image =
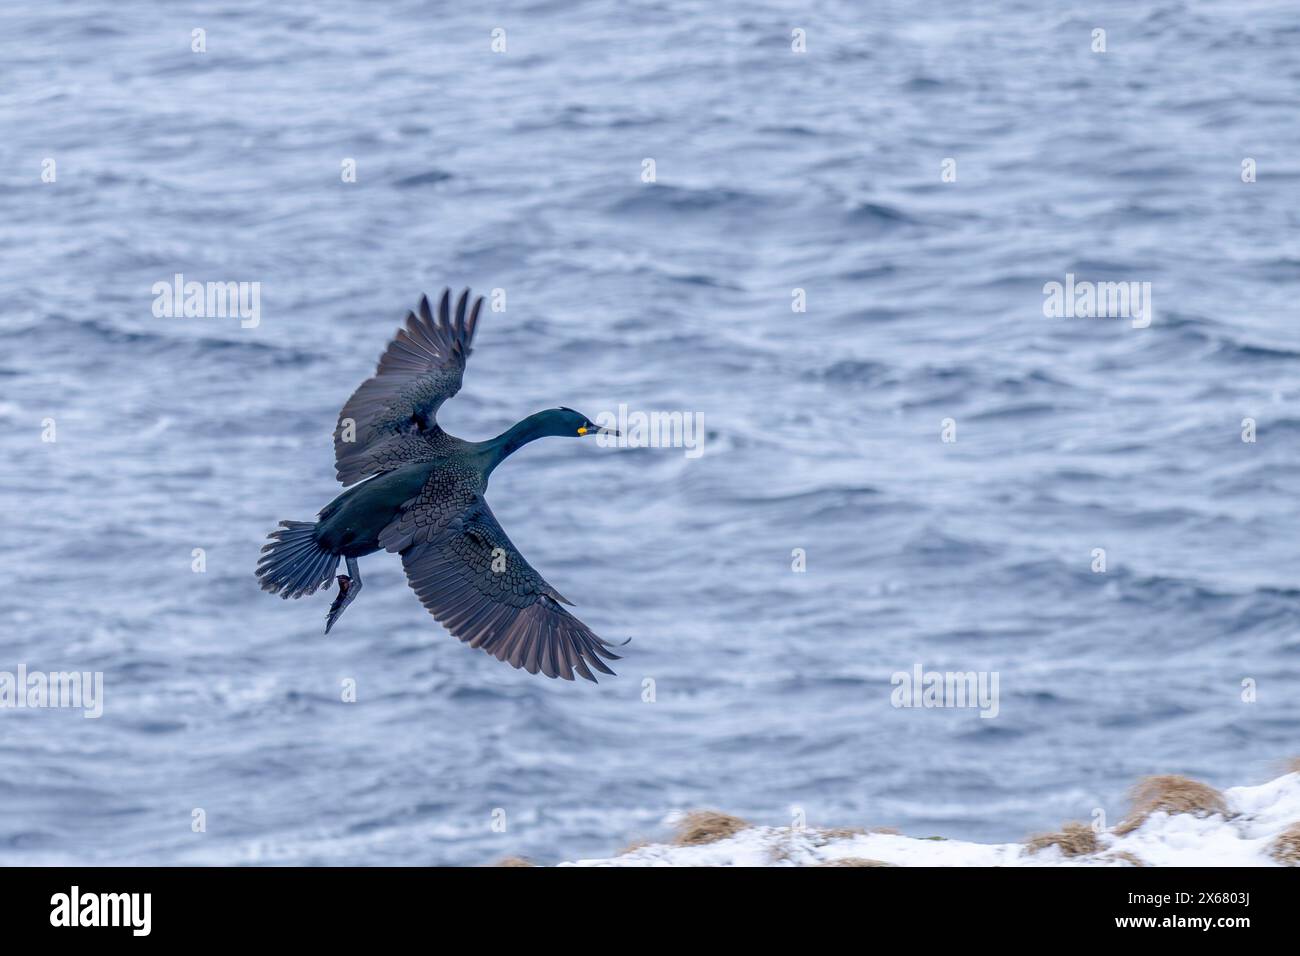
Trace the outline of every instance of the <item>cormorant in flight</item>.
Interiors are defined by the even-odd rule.
[[[400,553],[410,586],[433,616],[462,641],[526,671],[573,681],[574,672],[595,682],[591,668],[613,675],[602,659],[618,660],[610,646],[560,605],[570,603],[534,570],[509,540],[483,497],[491,473],[509,454],[543,436],[579,437],[616,431],[595,426],[587,417],[569,408],[551,408],[529,416],[495,438],[475,443],[449,435],[435,423],[436,410],[459,391],[483,299],[478,297],[466,314],[470,290],[463,291],[452,310],[449,288],[443,292],[435,317],[425,296],[381,357],[375,375],[364,382],[344,405],[334,434],[337,478],[350,487],[321,511],[318,522],[282,521],[263,550],[256,572],[264,589],[287,598],[299,598],[329,584],[342,557],[349,573],[338,576],[339,591],[327,615],[326,634],[363,588],[356,559],[380,550]]]

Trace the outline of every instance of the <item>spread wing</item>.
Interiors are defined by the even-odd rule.
[[[409,583],[425,607],[458,639],[528,672],[572,680],[574,671],[595,683],[591,668],[614,675],[601,659],[619,660],[606,643],[560,605],[568,602],[531,567],[508,538],[484,500],[480,497],[433,538],[411,542],[401,554]]]
[[[426,296],[421,299],[418,314],[408,313],[405,326],[400,329],[380,359],[375,375],[364,382],[342,408],[334,435],[338,478],[345,486],[405,462],[419,460],[427,449],[426,436],[436,429],[435,418],[438,407],[459,391],[483,299],[478,296],[467,316],[468,288],[461,293],[452,315],[449,289],[443,291],[435,319]]]

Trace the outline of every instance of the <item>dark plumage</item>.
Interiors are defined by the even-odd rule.
[[[619,660],[606,643],[560,605],[569,603],[532,568],[505,534],[483,497],[492,469],[521,446],[543,436],[611,434],[569,408],[553,408],[529,416],[495,438],[477,443],[449,435],[435,423],[437,408],[459,391],[483,300],[478,297],[467,311],[469,291],[463,291],[453,310],[449,290],[444,290],[435,318],[426,296],[384,352],[374,376],[364,382],[344,405],[334,434],[337,476],[348,488],[320,512],[318,523],[286,521],[271,536],[255,571],[264,589],[288,598],[301,597],[329,584],[341,558],[347,562],[348,574],[338,576],[339,592],[327,616],[327,634],[362,588],[356,559],[382,549],[400,554],[408,581],[425,607],[457,638],[519,668],[572,681],[574,672],[594,682],[593,669],[613,675],[604,660]]]

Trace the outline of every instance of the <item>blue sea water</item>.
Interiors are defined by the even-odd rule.
[[[489,9],[430,3],[126,4],[86,0],[0,8],[0,454],[4,454],[0,669],[103,671],[105,712],[0,709],[0,863],[475,864],[517,854],[543,862],[612,853],[677,808],[716,807],[763,823],[894,825],[914,834],[1008,841],[1104,809],[1113,822],[1138,775],[1179,771],[1221,786],[1263,781],[1300,748],[1300,304],[1300,11],[1293,2],[865,3],[506,2]],[[362,560],[367,589],[326,639],[327,595],[286,603],[259,591],[252,570],[265,535],[282,518],[308,519],[336,494],[330,436],[338,411],[419,295],[449,286],[506,291],[506,311],[485,313],[462,391],[439,415],[453,434],[484,439],[538,408],[681,410],[705,416],[705,449],[606,449],[555,439],[526,447],[495,474],[488,500],[517,545],[599,634],[631,641],[614,677],[594,686],[535,678],[458,644],[417,604],[392,554]],[[894,708],[891,674],[923,668],[999,673],[999,713]],[[1151,282],[1154,321],[1043,317],[1044,283],[1076,279]],[[154,317],[153,283],[188,280],[260,282],[260,320]]]

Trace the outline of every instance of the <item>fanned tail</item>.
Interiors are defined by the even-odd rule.
[[[309,594],[331,582],[340,557],[324,548],[316,538],[316,523],[296,521],[281,521],[279,529],[270,534],[268,543],[263,548],[256,572],[262,588],[272,593],[279,593],[282,598],[296,598]]]

